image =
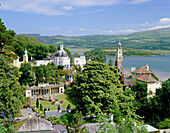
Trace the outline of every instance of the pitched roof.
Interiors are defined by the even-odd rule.
[[[71,76],[73,75],[69,72],[68,71],[67,76]]]
[[[22,132],[35,131],[50,131],[54,130],[52,127],[52,126],[51,122],[48,121],[44,119],[36,117],[31,117],[33,118],[29,118],[18,130],[18,132]]]
[[[66,113],[67,112],[61,112],[61,113],[57,111],[45,111],[45,117],[48,118],[51,116],[59,117]]]
[[[66,131],[66,128],[62,125],[54,125],[54,129],[60,131]]]
[[[132,72],[132,73],[145,74],[150,74],[152,72],[147,71],[145,67],[141,67],[133,71]]]
[[[143,75],[137,78],[137,80],[143,81],[149,83],[158,81],[153,77],[152,77],[151,73],[150,75]]]
[[[133,75],[132,74],[130,71],[126,71],[124,74],[124,78],[127,78]]]

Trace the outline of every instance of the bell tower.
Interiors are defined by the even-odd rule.
[[[27,63],[28,62],[28,58],[27,49],[25,47],[25,53],[24,51],[25,54],[23,56],[23,63]]]
[[[115,66],[117,66],[118,71],[121,76],[123,72],[123,60],[122,47],[120,41],[119,42],[117,46],[117,52],[116,57]]]

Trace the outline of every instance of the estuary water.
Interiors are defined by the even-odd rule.
[[[144,64],[149,64],[150,68],[151,71],[155,73],[158,78],[162,81],[164,81],[168,79],[169,77],[170,79],[170,54],[166,54],[166,56],[151,56],[147,57],[139,56],[135,56],[129,57],[131,56],[126,57],[128,56],[123,57],[123,72],[128,71],[132,70],[131,69],[131,67],[143,67],[146,65]],[[115,63],[115,56],[107,56],[107,60],[106,63],[110,63],[109,62],[110,57]],[[71,51],[73,55],[76,52],[82,54],[84,53],[81,51]]]

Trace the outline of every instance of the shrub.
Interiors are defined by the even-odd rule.
[[[52,102],[52,99],[49,99],[50,102]]]
[[[165,120],[157,124],[157,127],[160,129],[165,129],[170,128],[170,119],[165,119]]]
[[[58,112],[61,108],[60,105],[58,105]]]
[[[50,108],[48,108],[48,111],[50,111]]]
[[[44,107],[44,114],[45,116],[45,111],[47,111],[46,107],[45,109]]]
[[[55,101],[58,101],[58,99],[55,99]]]
[[[40,111],[43,111],[43,108],[41,103],[40,106]]]

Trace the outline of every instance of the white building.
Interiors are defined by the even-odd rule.
[[[70,68],[70,58],[67,53],[63,48],[63,44],[60,45],[60,50],[53,53],[52,56],[53,63],[58,67],[58,65],[62,65],[66,68]]]
[[[86,63],[86,59],[85,56],[80,56],[80,58],[78,57],[73,58],[73,64],[75,64],[78,68],[80,66],[82,69],[83,67]]]
[[[35,60],[36,66],[45,65],[49,64],[47,63],[52,63],[52,60],[46,59],[42,60]]]

